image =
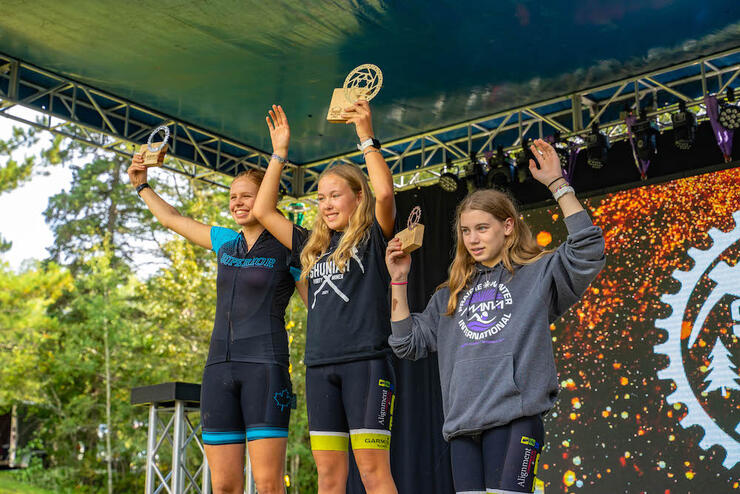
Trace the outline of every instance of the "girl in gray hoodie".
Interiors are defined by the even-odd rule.
[[[604,266],[604,244],[602,230],[595,226],[562,175],[559,159],[554,149],[542,139],[530,146],[539,163],[530,160],[529,168],[534,178],[550,189],[562,210],[568,233],[567,241],[554,251],[546,251],[536,244],[529,229],[506,194],[493,190],[479,190],[469,195],[458,206],[456,222],[457,247],[449,278],[433,296],[423,313],[409,314],[406,286],[411,260],[402,250],[398,238],[389,242],[386,255],[392,290],[390,345],[399,357],[416,360],[436,351],[438,355],[444,414],[443,436],[450,444],[454,484],[457,493],[484,493],[533,492],[537,465],[544,438],[542,415],[554,405],[558,392],[558,382],[549,326],[579,299]]]

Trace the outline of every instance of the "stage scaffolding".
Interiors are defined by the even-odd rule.
[[[148,430],[145,490],[145,494],[158,494],[164,492],[171,494],[185,494],[190,493],[211,494],[211,476],[200,435],[202,426],[200,418],[200,385],[191,383],[171,382],[134,388],[131,392],[131,404],[148,407]],[[247,456],[245,461],[246,469],[245,494],[257,494],[249,461]]]
[[[384,143],[383,153],[392,171],[396,189],[403,189],[436,181],[446,163],[464,166],[474,152],[479,154],[492,149],[494,142],[504,143],[507,151],[520,151],[522,139],[541,137],[559,132],[562,138],[578,138],[588,133],[593,122],[613,141],[626,137],[626,126],[619,113],[625,108],[652,107],[647,116],[654,118],[660,129],[671,127],[670,113],[677,111],[678,101],[683,101],[701,120],[706,118],[703,99],[706,94],[722,94],[740,74],[740,47],[590,88],[452,125]],[[266,166],[270,157],[267,153],[66,78],[0,53],[0,115],[128,157],[153,129],[162,124],[172,127],[171,148],[164,168],[192,179],[226,187],[229,178],[246,169]],[[319,173],[326,167],[339,162],[362,164],[360,152],[350,152],[311,162],[285,166],[281,184],[289,196],[300,198],[315,195]],[[19,106],[42,113],[43,118],[34,121],[13,111]]]

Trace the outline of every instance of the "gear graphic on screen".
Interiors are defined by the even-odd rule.
[[[673,381],[676,387],[674,391],[665,397],[670,405],[681,402],[687,407],[687,413],[679,422],[684,429],[697,425],[703,429],[704,435],[698,445],[706,451],[715,444],[725,449],[726,455],[722,465],[729,470],[740,461],[740,443],[720,427],[704,408],[695,395],[683,364],[681,337],[685,324],[691,325],[691,331],[686,337],[689,349],[695,343],[710,311],[726,293],[740,298],[740,262],[731,267],[723,261],[717,262],[711,270],[707,272],[720,255],[740,240],[740,210],[732,214],[736,226],[730,231],[725,233],[715,228],[710,229],[708,233],[712,240],[712,245],[707,251],[692,247],[687,252],[694,262],[693,268],[688,271],[675,270],[672,275],[682,286],[676,294],[664,294],[660,300],[671,307],[671,313],[668,317],[655,320],[655,326],[666,331],[667,335],[666,341],[654,346],[655,353],[664,354],[669,358],[668,366],[658,372],[658,378]],[[707,297],[694,321],[684,321],[688,303],[695,288],[705,274],[715,283],[713,290]],[[740,434],[740,423],[735,429]]]

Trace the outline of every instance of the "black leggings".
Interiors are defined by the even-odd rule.
[[[516,493],[523,492],[531,493],[534,489],[534,481],[544,438],[544,431],[541,415],[516,419],[508,424],[492,428],[475,435],[467,435],[455,437],[450,440],[451,459],[455,493],[476,494],[490,492]]]

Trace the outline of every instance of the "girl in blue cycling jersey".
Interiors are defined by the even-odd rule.
[[[215,252],[218,259],[217,292],[217,308],[208,357],[203,375],[201,398],[202,436],[211,473],[213,493],[241,493],[244,489],[244,461],[246,440],[255,483],[260,494],[284,493],[283,473],[290,413],[293,402],[292,388],[288,371],[288,345],[284,322],[284,313],[296,281],[291,273],[291,251],[282,245],[254,218],[252,208],[265,172],[251,169],[238,175],[231,184],[229,210],[240,231],[207,225],[182,215],[152,190],[147,183],[147,170],[141,155],[135,155],[128,171],[131,183],[160,223],[194,243]]]
[[[350,443],[366,492],[370,494],[389,494],[397,492],[391,474],[389,457],[390,433],[395,381],[387,339],[390,333],[390,316],[387,300],[389,277],[384,260],[385,247],[394,230],[395,208],[392,177],[373,134],[370,107],[364,100],[344,110],[347,122],[354,124],[363,150],[374,197],[364,173],[357,166],[345,164],[328,167],[318,180],[318,213],[311,233],[294,225],[276,211],[280,175],[287,156],[290,133],[287,118],[281,107],[274,105],[267,120],[272,140],[274,153],[254,207],[254,213],[262,224],[285,246],[292,249],[294,258],[300,256],[303,277],[308,283],[308,312],[306,353],[306,397],[311,445],[318,472],[319,494],[344,493],[348,474],[348,451]]]

